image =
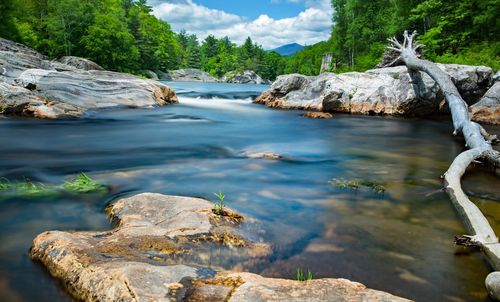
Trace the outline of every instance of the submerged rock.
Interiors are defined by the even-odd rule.
[[[262,94],[256,101],[273,108],[292,109],[298,109],[345,113],[414,116],[419,116],[442,112],[440,105],[444,98],[438,86],[428,75],[420,73],[410,74],[405,66],[388,68],[374,69],[363,73],[355,72],[341,74],[325,73],[318,76],[306,76],[295,74],[281,76],[272,84],[271,89]],[[437,64],[450,75],[455,84],[466,100],[472,104],[478,100],[486,91],[490,87],[492,79],[492,69],[481,66],[449,65]]]
[[[302,301],[322,301],[326,300],[345,301],[408,301],[383,292],[368,289],[361,284],[341,279],[322,279],[304,282],[267,278],[247,273],[216,272],[214,268],[223,266],[220,255],[228,255],[224,250],[233,251],[230,261],[267,256],[271,253],[269,245],[249,239],[256,237],[246,229],[250,222],[228,209],[222,217],[212,213],[212,203],[203,199],[146,193],[119,200],[107,208],[110,219],[116,227],[112,230],[101,232],[69,232],[51,231],[40,234],[34,239],[30,254],[33,259],[42,262],[54,277],[60,279],[75,298],[86,301]],[[211,259],[215,247],[218,252]]]
[[[273,153],[249,153],[245,154],[245,157],[255,159],[282,159],[284,158],[282,155]]]
[[[263,79],[257,74],[253,71],[249,70],[246,70],[242,72],[230,72],[225,75],[222,79],[222,82],[230,83],[247,84],[269,84],[271,83],[267,80]]]
[[[219,80],[213,77],[206,72],[203,71],[198,69],[180,69],[178,70],[173,70],[168,72],[169,75],[173,81],[183,81],[204,82],[218,82]]]
[[[121,106],[134,107],[147,107],[158,106],[178,102],[174,91],[167,85],[151,80],[147,80],[128,74],[100,70],[100,66],[88,60],[75,57],[64,57],[57,61],[48,61],[46,57],[22,45],[0,38],[0,113],[53,119],[81,117],[87,110]]]
[[[308,118],[319,119],[330,119],[334,117],[331,113],[325,112],[308,112],[303,115],[303,116]]]
[[[490,124],[500,125],[500,82],[496,82],[486,93],[480,101],[470,107],[471,118],[478,122]]]

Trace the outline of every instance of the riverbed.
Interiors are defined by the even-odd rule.
[[[304,118],[301,111],[273,110],[251,102],[268,86],[209,83],[168,83],[178,92],[180,104],[150,109],[116,109],[90,113],[83,119],[57,121],[0,117],[0,176],[13,181],[26,179],[47,185],[59,184],[83,172],[110,187],[109,194],[60,195],[43,197],[0,196],[0,293],[2,301],[72,301],[61,285],[49,275],[41,265],[30,260],[28,254],[32,239],[39,233],[49,230],[99,230],[111,228],[103,211],[106,206],[118,198],[144,192],[194,196],[215,200],[214,192],[224,191],[228,206],[261,222],[262,231],[259,235],[274,247],[271,257],[240,263],[226,254],[212,256],[227,269],[250,271],[267,276],[294,279],[297,267],[313,272],[314,278],[330,277],[346,278],[363,283],[369,287],[419,301],[488,301],[483,281],[490,270],[481,255],[453,245],[454,235],[467,234],[442,188],[440,176],[463,147],[463,142],[451,135],[451,124],[448,118],[416,119],[339,115],[326,120]],[[496,189],[497,180],[490,171],[477,170],[465,178],[465,190],[474,190],[475,200],[481,208],[488,209],[488,217],[498,231],[500,192]],[[382,184],[386,191],[378,192],[362,187],[356,190],[333,185],[332,179],[359,179]],[[278,153],[283,159],[253,158],[255,154]],[[490,132],[499,133],[500,127],[489,127]]]

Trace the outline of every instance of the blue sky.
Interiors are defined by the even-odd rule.
[[[198,0],[197,3],[210,8],[222,10],[231,13],[246,17],[250,19],[257,19],[261,14],[266,14],[273,18],[277,18],[277,19],[293,17],[297,15],[306,8],[303,1],[297,1],[293,2],[285,1],[257,0],[242,1],[234,0]]]
[[[207,35],[212,34],[218,37],[227,36],[240,45],[249,36],[256,42],[266,49],[271,49],[285,44],[294,43],[309,45],[328,39],[330,35],[332,22],[332,11],[330,0],[203,0],[149,0],[148,4],[153,7],[153,14],[172,25],[173,30],[178,32],[183,29],[190,33],[197,35],[200,40],[204,39]]]

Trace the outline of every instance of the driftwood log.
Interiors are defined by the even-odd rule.
[[[461,185],[461,178],[471,164],[480,161],[495,168],[500,166],[500,153],[492,148],[492,144],[497,141],[496,136],[488,134],[482,126],[471,121],[467,104],[462,98],[450,77],[435,64],[429,61],[420,59],[416,51],[424,46],[415,42],[416,32],[409,34],[405,30],[403,44],[395,38],[388,39],[391,45],[386,48],[399,53],[399,57],[394,60],[394,62],[401,60],[407,67],[410,73],[425,72],[438,84],[445,97],[451,113],[454,129],[453,135],[460,135],[464,137],[468,149],[456,157],[443,178],[446,191],[470,234],[470,242],[480,247],[486,256],[495,271],[486,278],[486,287],[491,297],[500,301],[500,261],[500,243],[488,221],[479,209],[467,196],[463,191]]]

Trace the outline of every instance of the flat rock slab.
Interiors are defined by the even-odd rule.
[[[87,59],[75,57],[64,57],[56,61],[50,61],[44,56],[20,44],[0,38],[0,113],[50,119],[82,117],[89,110],[117,107],[126,107],[139,108],[161,106],[178,101],[176,94],[170,87],[160,82],[140,78],[129,74],[107,71],[103,71],[99,65]]]
[[[271,247],[255,236],[252,227],[258,224],[228,209],[220,216],[212,212],[213,203],[204,199],[145,193],[117,201],[106,209],[114,229],[101,232],[71,232],[51,231],[42,233],[34,239],[30,254],[33,259],[41,262],[55,278],[60,279],[72,296],[83,301],[314,301],[407,301],[386,293],[368,289],[361,284],[342,279],[322,279],[302,282],[290,280],[265,278],[255,274],[225,272],[220,258],[241,261],[270,255]],[[219,255],[216,259],[211,257],[212,253]]]

